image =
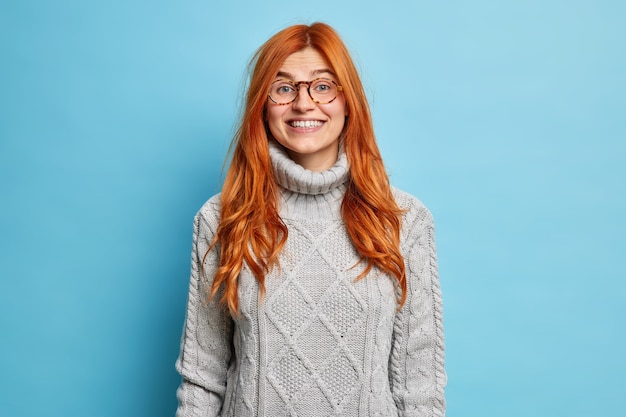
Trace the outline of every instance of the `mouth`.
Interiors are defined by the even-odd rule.
[[[291,127],[298,128],[304,128],[306,129],[311,128],[315,128],[321,126],[324,122],[317,120],[293,120],[288,122],[288,123]]]

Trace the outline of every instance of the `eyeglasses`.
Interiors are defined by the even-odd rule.
[[[274,82],[271,86],[269,94],[269,98],[276,104],[281,105],[286,105],[295,101],[299,93],[301,85],[306,85],[308,94],[314,103],[321,104],[327,104],[332,102],[343,89],[332,80],[324,78],[318,78],[311,81],[301,81],[295,82],[285,79],[280,79]]]

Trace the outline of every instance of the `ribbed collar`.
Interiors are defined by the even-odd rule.
[[[319,172],[310,171],[304,168],[290,159],[283,147],[273,140],[270,140],[269,145],[270,155],[276,179],[279,184],[284,188],[290,191],[303,194],[315,195],[327,193],[342,185],[348,181],[349,177],[349,166],[345,152],[341,151],[335,165],[325,171]]]

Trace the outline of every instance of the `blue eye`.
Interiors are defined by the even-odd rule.
[[[316,94],[324,95],[332,92],[335,90],[334,85],[330,80],[319,80],[313,84],[312,87],[312,91]]]
[[[287,83],[278,83],[280,84],[276,84],[273,88],[273,91],[279,96],[286,96],[291,95],[296,91],[295,87],[291,84]]]

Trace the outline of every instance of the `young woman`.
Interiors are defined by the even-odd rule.
[[[232,161],[221,194],[210,199],[195,217],[191,278],[185,326],[177,368],[182,376],[177,416],[295,417],[314,416],[441,416],[445,415],[442,313],[431,213],[415,198],[390,186],[377,145],[365,93],[350,55],[337,33],[326,24],[290,26],[272,37],[255,53],[243,117],[234,140]]]

